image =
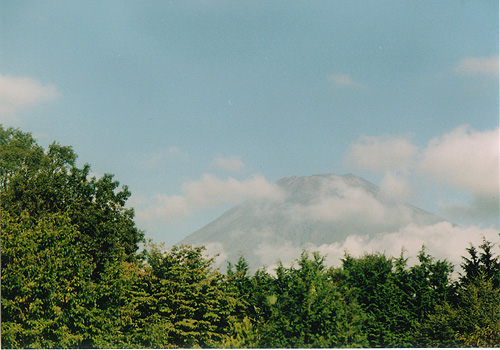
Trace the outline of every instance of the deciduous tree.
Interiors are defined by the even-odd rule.
[[[72,148],[54,143],[45,151],[30,134],[11,128],[5,130],[0,124],[0,208],[17,218],[26,212],[34,221],[45,215],[66,212],[72,224],[78,226],[79,240],[96,265],[94,279],[104,270],[107,261],[115,259],[124,250],[128,261],[136,260],[139,243],[143,240],[143,233],[135,227],[133,210],[124,206],[131,193],[125,185],[119,190],[119,183],[113,179],[112,175],[107,174],[99,179],[90,176],[90,167],[87,163],[81,168],[77,167],[76,162],[77,157]]]

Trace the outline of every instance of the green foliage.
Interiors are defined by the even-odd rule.
[[[460,278],[461,282],[458,287],[456,300],[436,307],[430,314],[427,320],[418,325],[417,337],[423,346],[436,347],[452,346],[457,347],[500,347],[500,290],[498,284],[498,256],[493,256],[491,249],[493,244],[483,240],[483,244],[479,247],[482,251],[478,257],[477,250],[473,245],[467,249],[470,257],[463,257],[464,262],[462,266],[465,272]]]
[[[432,258],[422,250],[419,255],[419,264],[408,268],[407,261],[402,255],[397,259],[389,258],[382,254],[368,254],[360,258],[355,258],[347,254],[343,261],[344,283],[356,290],[356,298],[370,318],[365,324],[365,328],[371,347],[408,347],[417,345],[414,336],[416,324],[426,318],[428,311],[452,298],[455,293],[450,278],[452,270],[452,265],[445,261],[434,262]]]
[[[469,254],[469,257],[462,257],[463,261],[461,265],[464,272],[460,277],[460,281],[462,284],[466,284],[479,278],[491,279],[494,287],[499,288],[500,286],[500,258],[492,253],[493,243],[486,241],[483,236],[483,243],[479,246],[480,250],[479,255],[477,249],[472,245],[466,249]]]
[[[174,247],[164,253],[159,247],[152,245],[146,254],[147,258],[147,263],[135,291],[136,295],[132,301],[139,313],[133,338],[134,344],[147,347],[210,347],[221,341],[229,326],[228,320],[231,309],[224,294],[223,276],[211,267],[214,259],[208,259],[203,256],[204,248],[200,247],[193,248],[188,246]]]
[[[227,333],[223,335],[223,338],[220,344],[220,348],[255,348],[259,347],[260,340],[260,336],[252,323],[248,317],[245,317],[240,321],[235,318],[230,318],[230,327]]]
[[[251,279],[253,288],[250,292],[250,299],[255,311],[250,313],[254,318],[254,326],[261,337],[257,337],[259,347],[338,347],[367,345],[366,340],[360,331],[365,318],[355,300],[337,286],[332,279],[332,274],[324,267],[324,258],[315,252],[311,260],[305,251],[297,262],[298,268],[293,267],[287,268],[280,264],[276,270],[275,278],[261,270],[256,273]],[[252,336],[253,345],[256,337]]]
[[[14,218],[26,213],[35,221],[46,215],[64,212],[70,217],[71,223],[78,226],[79,239],[96,264],[95,278],[103,271],[107,261],[113,260],[124,251],[129,262],[136,258],[136,252],[144,234],[135,227],[133,210],[125,208],[125,202],[131,194],[125,186],[118,192],[119,183],[113,180],[113,176],[107,174],[98,180],[94,177],[90,178],[90,166],[86,164],[81,169],[76,166],[76,156],[71,147],[66,147],[53,143],[46,152],[36,142],[30,134],[14,129],[5,129],[0,125],[0,201],[2,211],[8,211]]]
[[[98,180],[89,178],[90,168],[87,164],[81,169],[76,167],[76,155],[71,148],[52,144],[46,152],[29,134],[15,129],[5,129],[0,126],[0,201],[2,217],[2,339],[4,347],[87,347],[120,344],[122,338],[118,332],[119,316],[131,314],[127,308],[124,272],[125,260],[133,262],[138,260],[135,253],[143,234],[135,227],[132,210],[124,207],[125,202],[130,194],[126,188],[118,191],[118,184],[109,174]]]
[[[466,346],[479,347],[500,347],[500,291],[494,284],[492,279],[487,277],[483,277],[463,286],[459,293],[459,306],[457,312],[459,323],[459,335],[460,339],[464,340]]]
[[[402,294],[395,282],[392,259],[380,254],[368,254],[357,259],[347,254],[343,259],[342,276],[343,283],[348,287],[353,288],[357,300],[369,318],[365,324],[363,331],[367,336],[371,347],[381,346],[385,347],[398,346],[402,343],[406,345],[407,339],[407,330],[408,326],[405,322],[408,318],[407,311],[402,302]]]
[[[35,224],[29,215],[23,215],[19,218],[12,218],[8,213],[2,212],[2,244],[1,248],[2,258],[1,262],[2,266],[2,341],[4,347],[78,347],[90,338],[89,324],[96,299],[96,289],[90,279],[94,266],[91,258],[82,250],[77,238],[78,232],[65,214],[52,214],[42,218]]]
[[[436,308],[426,321],[419,325],[417,332],[417,337],[422,346],[433,347],[500,347],[500,290],[494,287],[492,281],[479,278],[461,287],[458,292],[458,304],[454,306],[447,303]]]

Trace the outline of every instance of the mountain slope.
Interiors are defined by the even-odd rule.
[[[220,262],[227,260],[234,263],[242,254],[253,269],[266,265],[273,265],[278,258],[286,260],[287,251],[320,246],[326,244],[340,243],[351,235],[367,235],[371,237],[381,233],[395,232],[411,224],[422,226],[435,224],[444,220],[430,213],[384,194],[377,186],[363,179],[350,174],[342,176],[333,174],[304,177],[281,178],[276,184],[283,195],[276,200],[248,200],[234,207],[215,220],[184,239],[178,244],[205,245],[210,253],[221,252]]]

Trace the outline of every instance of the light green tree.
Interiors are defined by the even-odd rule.
[[[13,219],[8,213],[2,212],[1,278],[2,286],[1,302],[2,314],[2,346],[16,348],[32,347],[36,348],[71,347],[79,347],[88,343],[92,337],[92,325],[97,297],[97,288],[90,278],[95,267],[91,258],[83,249],[78,239],[78,231],[66,214],[50,214],[36,221],[27,214]]]

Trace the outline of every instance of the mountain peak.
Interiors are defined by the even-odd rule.
[[[395,232],[408,225],[430,225],[444,220],[409,204],[390,197],[381,192],[379,187],[353,174],[340,175],[334,174],[320,174],[322,175],[282,177],[276,183],[285,194],[284,199],[280,201],[266,199],[246,201],[234,207],[215,220],[184,239],[180,244],[204,245],[220,252],[222,260],[236,261],[240,255],[244,256],[250,266],[254,269],[266,264],[274,264],[280,257],[278,251],[286,246],[302,249],[306,247],[340,243],[352,235],[366,235],[373,237],[381,233]]]

